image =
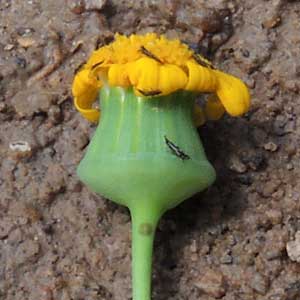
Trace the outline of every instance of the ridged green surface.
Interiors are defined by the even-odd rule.
[[[132,218],[132,262],[133,284],[133,300],[151,300],[151,269],[153,241],[157,224],[163,213],[197,192],[206,188],[215,180],[215,171],[207,160],[200,140],[193,123],[192,114],[194,102],[193,94],[186,92],[180,92],[167,96],[150,99],[136,97],[131,89],[125,90],[121,88],[102,88],[100,98],[101,112],[101,119],[98,127],[85,155],[78,168],[78,175],[92,190],[116,202],[129,207]],[[165,142],[165,136],[191,158],[183,161],[173,153]]]
[[[159,98],[149,99],[136,97],[131,90],[125,91],[121,88],[104,88],[101,92],[101,120],[84,158],[80,164],[78,170],[79,177],[94,191],[118,203],[131,207],[141,201],[148,201],[157,202],[163,211],[176,205],[193,194],[206,188],[215,178],[214,170],[206,158],[203,148],[192,120],[192,114],[193,100],[190,93],[183,92]],[[192,159],[182,160],[174,155],[166,144],[164,136],[182,149]]]

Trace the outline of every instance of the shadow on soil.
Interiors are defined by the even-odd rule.
[[[253,172],[251,171],[244,174],[238,174],[232,171],[228,167],[228,158],[234,153],[241,153],[249,151],[255,156],[250,159],[257,160],[259,150],[252,135],[252,127],[261,128],[269,134],[269,129],[273,124],[254,124],[246,120],[238,119],[226,123],[209,126],[203,129],[200,134],[209,160],[215,168],[217,173],[217,179],[213,186],[207,190],[194,196],[181,204],[176,208],[166,213],[163,217],[162,225],[157,232],[154,253],[154,265],[153,263],[155,277],[153,281],[153,300],[177,299],[179,291],[179,284],[182,271],[182,267],[179,263],[184,255],[184,248],[191,244],[191,239],[200,236],[201,240],[208,244],[211,243],[209,236],[214,239],[219,236],[224,234],[229,231],[228,222],[234,218],[239,218],[247,206],[247,197],[246,186],[251,186],[254,173],[265,168],[266,164],[263,155],[257,163],[258,169]],[[172,245],[176,244],[176,249],[172,249]]]

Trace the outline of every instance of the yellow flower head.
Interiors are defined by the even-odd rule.
[[[98,110],[92,108],[92,104],[96,100],[99,89],[104,85],[126,87],[132,87],[136,95],[151,99],[155,96],[163,96],[179,90],[185,90],[193,92],[206,92],[214,94],[208,100],[203,113],[199,108],[195,109],[196,123],[202,124],[206,118],[213,120],[220,118],[226,110],[231,116],[239,116],[248,111],[250,104],[250,96],[247,88],[243,82],[237,78],[215,69],[209,61],[194,52],[178,40],[168,40],[163,36],[159,36],[154,33],[149,33],[145,35],[132,35],[128,37],[116,33],[114,42],[95,51],[93,53],[87,62],[75,76],[72,89],[76,108],[90,121],[98,121],[100,115]]]

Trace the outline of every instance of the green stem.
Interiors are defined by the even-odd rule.
[[[138,209],[131,209],[132,223],[132,282],[133,300],[151,300],[151,292],[152,270],[152,261],[153,245],[157,224],[162,214],[145,208],[140,208]]]

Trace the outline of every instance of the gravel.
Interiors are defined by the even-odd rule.
[[[299,230],[296,234],[295,239],[294,241],[290,241],[286,244],[286,248],[288,256],[292,261],[300,263],[300,234]]]

